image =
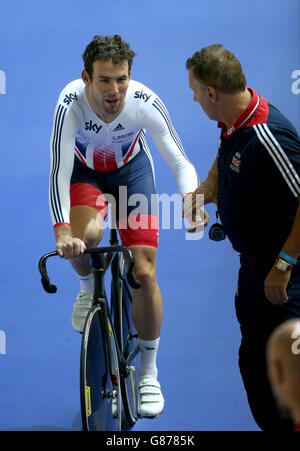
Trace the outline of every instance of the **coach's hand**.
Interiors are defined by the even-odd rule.
[[[270,302],[275,305],[282,305],[288,302],[288,298],[286,290],[290,279],[291,271],[283,272],[279,270],[274,266],[273,266],[266,278],[264,283],[264,287],[265,295]]]
[[[201,231],[205,230],[204,229],[208,224],[209,220],[209,216],[207,212],[202,208],[201,208],[199,212],[193,221],[188,218],[189,223],[191,226],[187,229],[189,233],[193,233]]]
[[[194,193],[189,193],[184,198],[184,207],[182,215],[189,222],[190,226],[187,231],[191,233],[202,231],[207,226],[209,221],[209,217],[208,213],[204,209],[204,208],[199,205],[197,205]]]

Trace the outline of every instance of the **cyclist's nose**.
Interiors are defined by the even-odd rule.
[[[109,94],[112,95],[117,95],[119,94],[119,90],[118,83],[116,81],[112,80],[109,87]]]

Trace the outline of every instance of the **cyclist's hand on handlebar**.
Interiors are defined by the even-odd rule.
[[[73,258],[80,255],[84,253],[86,246],[84,242],[81,239],[72,237],[73,236],[65,235],[59,238],[56,242],[56,250],[59,256],[63,258],[68,259]]]

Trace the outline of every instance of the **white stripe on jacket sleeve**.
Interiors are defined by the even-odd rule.
[[[294,196],[297,197],[300,195],[300,178],[292,164],[283,149],[270,130],[267,124],[258,124],[254,125],[254,129],[260,141],[264,146],[273,160],[275,164],[279,170]]]
[[[72,173],[74,161],[74,155],[75,139],[78,127],[78,119],[72,110],[70,110],[58,103],[54,116],[53,127],[50,140],[50,160],[51,164],[50,168],[49,185],[49,204],[51,217],[53,225],[64,223],[70,223],[70,181]]]

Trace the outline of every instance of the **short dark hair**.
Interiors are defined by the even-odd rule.
[[[186,68],[192,71],[197,80],[206,86],[210,86],[226,94],[236,94],[245,90],[246,88],[246,78],[244,74],[240,63],[233,53],[225,49],[222,44],[214,44],[203,48],[199,51],[195,52],[193,56],[186,61]]]
[[[84,66],[91,79],[93,74],[93,63],[98,60],[111,60],[115,64],[121,63],[127,59],[130,72],[133,60],[136,53],[131,50],[129,44],[122,40],[121,35],[108,36],[104,36],[96,35],[93,39],[87,46],[82,56],[84,62]]]

